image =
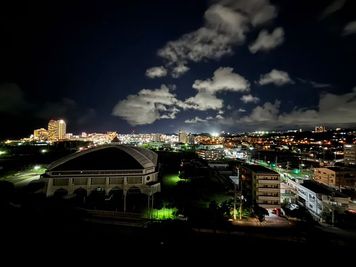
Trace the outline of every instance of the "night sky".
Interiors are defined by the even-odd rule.
[[[46,127],[50,118],[66,119],[68,132],[103,132],[113,130],[122,133],[148,133],[152,132],[173,133],[181,129],[194,132],[236,131],[299,128],[308,129],[320,124],[328,126],[356,126],[356,8],[353,0],[320,0],[279,1],[257,0],[187,1],[181,0],[104,1],[10,1],[0,4],[0,100],[1,138],[29,136],[35,128]]]

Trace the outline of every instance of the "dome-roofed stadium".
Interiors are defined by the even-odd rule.
[[[137,169],[142,169],[155,167],[157,164],[157,154],[149,150],[141,148],[122,145],[114,145],[110,144],[96,147],[72,154],[54,162],[48,166],[48,171],[52,172],[55,171],[82,170],[114,170]]]
[[[69,194],[74,194],[79,190],[83,190],[88,194],[96,190],[105,191],[106,195],[112,190],[121,190],[125,198],[127,192],[134,188],[145,194],[150,198],[153,194],[160,191],[160,184],[157,180],[158,176],[158,171],[156,170],[158,157],[156,153],[150,150],[136,147],[116,144],[109,144],[92,148],[69,155],[58,160],[50,164],[46,172],[41,178],[46,184],[46,195],[50,196],[54,194],[58,191],[65,191]]]

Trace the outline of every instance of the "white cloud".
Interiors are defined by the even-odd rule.
[[[130,95],[125,99],[119,102],[114,108],[112,114],[122,118],[132,125],[139,125],[150,124],[160,119],[174,119],[177,113],[182,109],[194,109],[204,111],[209,109],[218,110],[218,114],[223,114],[223,100],[217,97],[217,93],[223,91],[249,91],[249,82],[237,73],[233,73],[233,68],[219,68],[214,73],[213,78],[202,81],[197,79],[192,86],[198,91],[196,95],[188,98],[183,102],[179,100],[175,96],[166,85],[162,85],[161,88],[152,90],[148,89],[143,89],[135,95]]]
[[[222,108],[223,106],[223,100],[216,97],[216,95],[206,92],[199,92],[193,97],[191,97],[185,100],[185,104],[187,104],[188,108],[195,109],[203,111],[210,109],[217,110]]]
[[[253,96],[250,94],[248,95],[244,95],[240,98],[242,102],[243,101],[245,103],[257,103],[260,99],[257,97]]]
[[[218,113],[219,114],[221,115],[225,113],[224,112],[223,110],[219,110]]]
[[[332,85],[327,83],[323,83],[317,82],[311,80],[307,80],[300,78],[298,78],[296,79],[302,83],[306,84],[310,84],[312,87],[317,88],[327,88],[332,87]]]
[[[272,83],[278,86],[281,86],[289,83],[292,84],[295,82],[292,80],[287,72],[274,69],[270,72],[260,76],[260,80],[257,82],[261,85],[264,85]]]
[[[196,116],[196,117],[192,119],[188,119],[184,121],[185,123],[192,124],[203,122],[204,122],[208,121],[206,119],[202,119]]]
[[[274,104],[267,102],[262,106],[258,106],[254,108],[249,116],[246,116],[241,119],[242,122],[264,122],[275,121],[277,117],[279,111],[280,101],[276,100]]]
[[[310,84],[315,88],[324,88],[331,87],[331,84],[321,83],[313,81],[310,81]]]
[[[233,73],[233,68],[225,67],[220,67],[215,71],[212,79],[208,79],[203,81],[201,80],[196,80],[193,85],[193,89],[194,88],[198,90],[203,90],[212,94],[216,93],[220,91],[227,91],[244,92],[249,91],[249,87],[250,85],[248,81],[243,77],[237,73]]]
[[[323,19],[341,9],[342,9],[346,2],[346,0],[335,0],[329,5],[325,8],[321,14],[320,19]]]
[[[284,32],[283,28],[279,27],[275,29],[274,30],[274,31],[269,34],[268,31],[264,30],[261,31],[258,36],[254,43],[249,46],[249,49],[251,53],[255,53],[259,51],[268,51],[282,44],[284,40]]]
[[[215,110],[223,108],[223,100],[217,97],[217,93],[224,91],[243,92],[248,92],[250,84],[245,78],[238,74],[233,72],[233,68],[226,68],[220,67],[215,71],[212,79],[200,80],[196,80],[192,86],[199,92],[193,97],[188,98],[185,102],[189,108],[205,111],[203,110],[213,109]]]
[[[177,78],[181,76],[182,74],[186,73],[189,69],[190,68],[182,64],[179,64],[173,68],[172,71],[171,75],[173,78]]]
[[[157,67],[152,67],[146,70],[146,76],[153,79],[153,78],[162,77],[166,76],[167,75],[167,71],[165,67],[164,66],[161,66]]]
[[[239,112],[244,113],[242,112],[246,112],[246,110],[242,108],[239,108],[238,111]]]
[[[219,114],[218,113],[215,117],[209,116],[208,115],[205,119],[199,118],[201,117],[196,116],[192,119],[188,119],[183,122],[190,124],[195,124],[202,123],[206,124],[210,121],[215,121],[215,120],[217,121],[222,120],[225,118]]]
[[[209,7],[204,14],[205,22],[204,26],[190,33],[185,34],[175,41],[170,41],[162,48],[158,51],[158,55],[163,58],[173,71],[172,76],[178,77],[188,70],[186,65],[190,62],[198,62],[208,59],[218,59],[225,55],[233,54],[233,46],[244,43],[246,34],[251,28],[268,22],[275,18],[277,14],[276,8],[270,4],[268,0],[223,0]],[[185,71],[177,71],[180,69]]]
[[[353,22],[349,22],[348,25],[347,23],[343,30],[343,33],[342,33],[344,36],[354,34],[356,34],[356,21],[351,21]]]
[[[283,126],[313,126],[318,124],[331,125],[355,125],[356,111],[356,86],[351,92],[340,95],[329,93],[325,93],[320,96],[318,107],[314,109],[300,108],[294,107],[290,112],[281,112],[280,107],[281,102],[277,100],[273,103],[267,102],[260,106],[255,107],[250,114],[242,117],[238,115],[223,119],[225,123],[229,123],[230,126],[235,125],[242,124],[246,127],[251,126],[256,127],[261,126],[264,128],[271,128]],[[239,112],[244,111],[243,109],[239,109]]]
[[[330,83],[324,83],[308,80],[306,80],[301,78],[297,78],[298,81],[305,84],[308,84],[315,88],[328,88],[332,86]]]
[[[328,93],[321,95],[319,103],[319,118],[322,123],[335,123],[333,124],[342,123],[355,123],[356,113],[356,87],[354,87],[352,92],[341,95],[337,95]]]
[[[180,101],[172,94],[167,86],[163,85],[162,84],[161,88],[152,90],[148,89],[143,89],[135,95],[130,95],[125,99],[119,102],[113,109],[112,114],[116,116],[120,117],[125,120],[130,124],[134,126],[139,125],[150,124],[160,119],[173,119],[179,111],[178,107],[185,107],[185,104]]]
[[[274,6],[269,3],[269,0],[221,0],[221,4],[238,11],[244,13],[249,19],[250,23],[254,26],[258,26],[265,23],[269,22],[277,16],[277,10]]]
[[[318,124],[322,124],[331,126],[346,125],[355,125],[356,111],[356,87],[354,87],[352,91],[348,93],[340,95],[329,93],[324,93],[320,95],[319,103],[318,107],[314,109],[300,108],[294,107],[290,112],[282,112],[280,109],[281,103],[278,99],[273,103],[268,102],[254,108],[249,115],[241,116],[241,113],[245,112],[245,110],[240,108],[233,116],[221,118],[217,115],[214,119],[208,117],[207,119],[194,118],[194,123],[204,122],[208,126],[216,125],[235,126],[240,124],[246,127],[256,128],[261,127],[265,129],[272,128],[290,126],[298,126],[302,127],[306,126],[310,127]]]

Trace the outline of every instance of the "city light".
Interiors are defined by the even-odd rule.
[[[33,169],[36,170],[38,170],[42,167],[39,165],[35,165]]]

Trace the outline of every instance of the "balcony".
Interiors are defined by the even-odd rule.
[[[274,201],[278,201],[280,200],[280,196],[279,195],[277,196],[270,196],[258,195],[260,196],[256,196],[257,200],[258,203],[258,200],[262,200],[260,201],[267,200]]]
[[[273,193],[276,192],[276,193],[280,192],[280,188],[269,188],[259,187],[258,189],[257,187],[257,192],[269,192]]]
[[[274,180],[263,179],[255,181],[258,183],[256,184],[278,184],[281,182],[278,180]]]

